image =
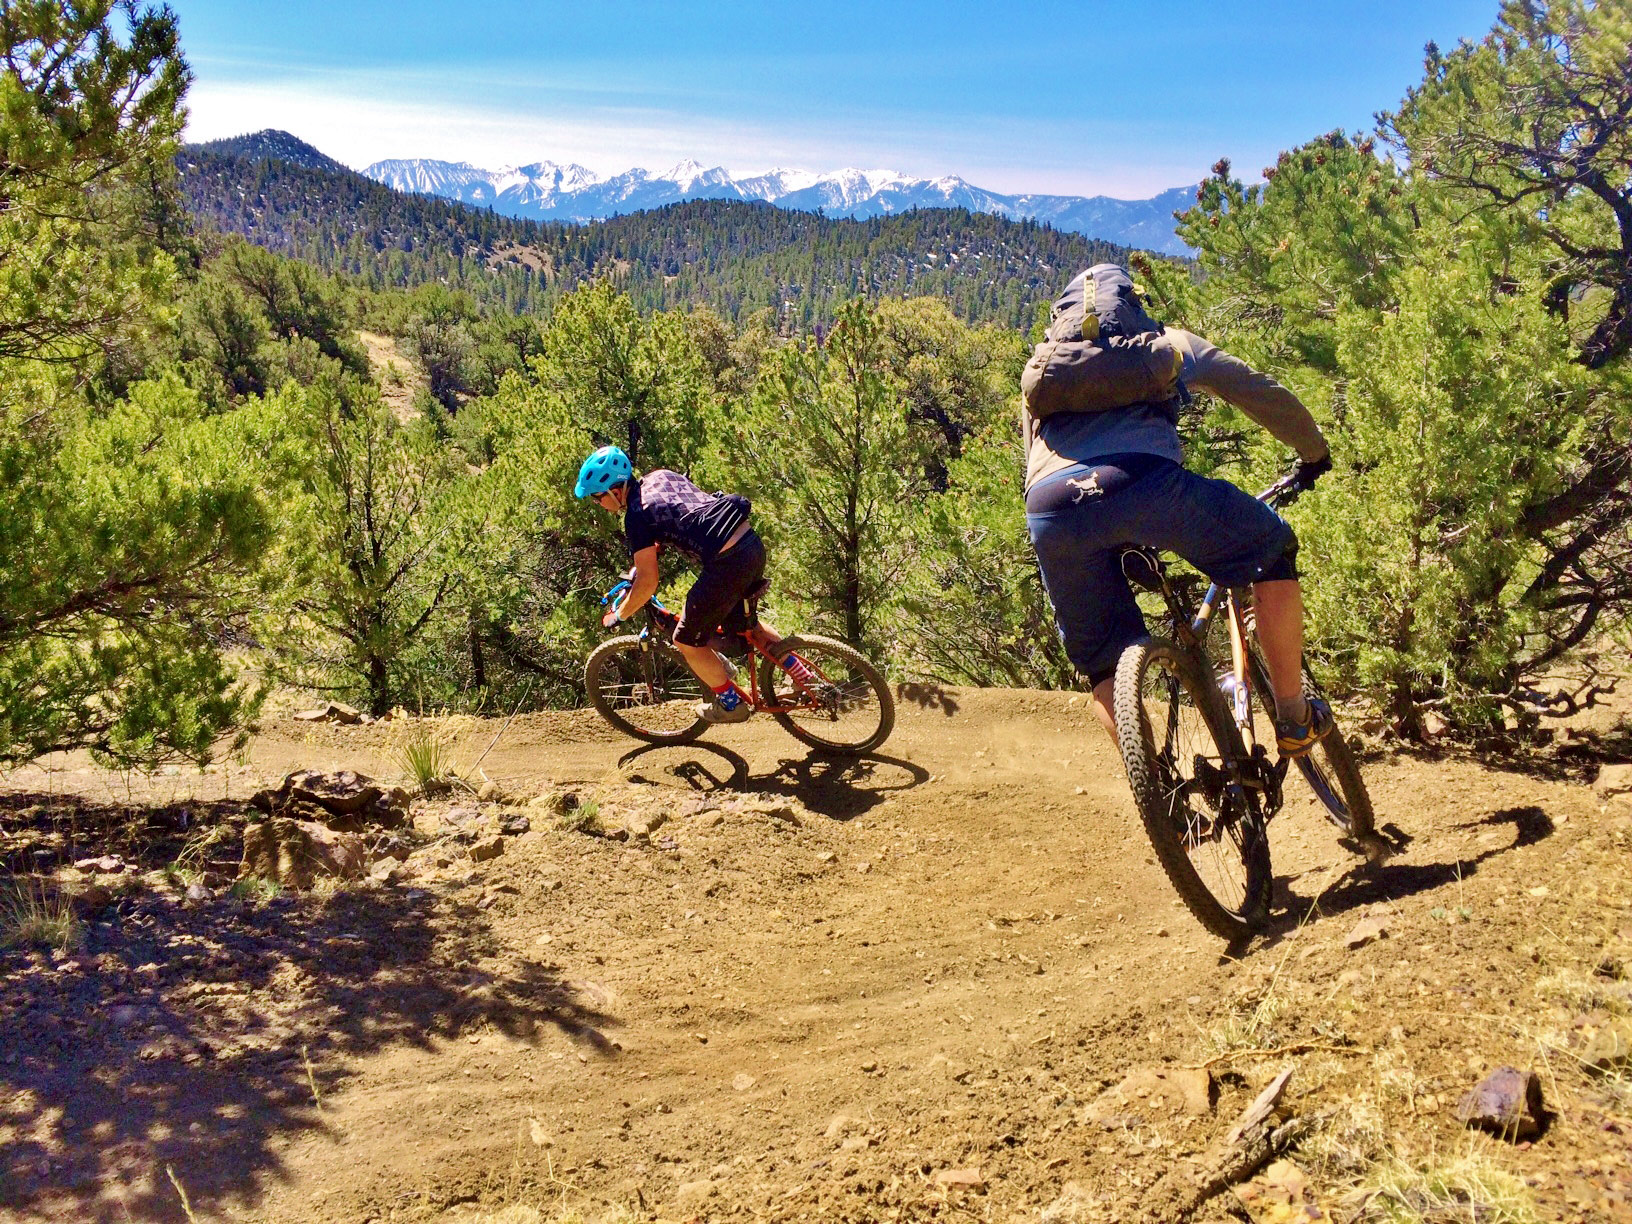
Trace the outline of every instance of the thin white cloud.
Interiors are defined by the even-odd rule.
[[[390,157],[428,157],[494,168],[545,159],[578,163],[605,175],[639,165],[659,172],[688,157],[741,175],[777,166],[821,170],[853,165],[880,166],[927,177],[956,173],[979,187],[1008,192],[1047,192],[1140,198],[1200,178],[1201,167],[1128,159],[1117,147],[1131,138],[1126,129],[1116,133],[1097,151],[1093,133],[1078,133],[1081,153],[1069,159],[1060,155],[1057,132],[1043,143],[1034,126],[1001,122],[962,126],[955,136],[904,120],[858,128],[824,121],[770,125],[683,114],[651,107],[569,106],[531,114],[474,104],[412,101],[376,92],[377,83],[326,72],[257,83],[199,80],[190,92],[188,140],[201,141],[268,128],[285,129],[356,169]],[[1015,162],[1039,152],[1046,149],[1032,165]]]

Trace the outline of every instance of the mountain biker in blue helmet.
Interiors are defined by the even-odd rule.
[[[623,517],[626,540],[635,565],[631,586],[602,619],[608,628],[642,608],[659,587],[659,551],[666,548],[700,567],[700,574],[688,593],[673,640],[694,673],[714,691],[713,701],[698,706],[699,715],[714,723],[744,722],[753,713],[747,697],[735,684],[725,660],[706,643],[719,632],[734,633],[746,630],[745,595],[763,578],[766,556],[761,540],[749,524],[750,501],[740,494],[715,494],[702,491],[685,476],[668,469],[657,469],[637,477],[626,453],[616,446],[603,446],[591,454],[580,468],[574,496],[594,500],[603,510]],[[755,632],[758,641],[794,678],[809,684],[813,675],[794,652],[778,650],[780,635],[762,619]]]

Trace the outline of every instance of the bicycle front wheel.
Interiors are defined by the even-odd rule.
[[[1118,742],[1142,821],[1165,873],[1190,911],[1206,929],[1225,940],[1238,940],[1260,927],[1268,916],[1272,881],[1268,840],[1261,820],[1231,776],[1231,765],[1243,756],[1240,739],[1212,683],[1193,656],[1168,641],[1155,640],[1131,646],[1121,654],[1115,678],[1114,705]]]
[[[588,657],[585,668],[585,688],[595,709],[616,729],[635,738],[654,744],[677,744],[692,741],[709,725],[697,712],[697,703],[712,699],[677,650],[668,644],[624,635],[602,643]]]
[[[893,730],[895,711],[887,682],[878,668],[846,643],[814,634],[785,638],[783,644],[802,658],[816,679],[808,683],[797,681],[770,659],[761,659],[760,686],[764,703],[772,708],[775,720],[796,739],[834,755],[856,755],[879,747]]]

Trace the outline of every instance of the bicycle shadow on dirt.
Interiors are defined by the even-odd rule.
[[[852,757],[832,757],[813,751],[800,758],[783,758],[774,769],[754,774],[744,756],[718,745],[698,742],[675,746],[642,746],[620,756],[617,765],[629,782],[682,787],[698,795],[725,797],[733,793],[795,799],[809,810],[839,821],[849,821],[877,806],[893,794],[907,791],[928,781],[929,772],[911,761],[873,753]]]
[[[188,905],[144,886],[112,899],[90,918],[78,947],[66,954],[0,950],[0,1112],[0,1213],[103,1223],[214,1218],[254,1208],[268,1185],[287,1176],[282,1155],[292,1138],[329,1130],[322,1104],[350,1077],[346,1065],[388,1046],[430,1047],[488,1027],[529,1043],[560,1031],[592,1057],[615,1057],[614,1020],[594,1006],[594,991],[565,979],[554,964],[494,960],[501,950],[473,886],[426,889],[346,886],[326,896],[285,894],[258,902],[222,897]],[[9,823],[19,812],[8,795],[0,806]],[[190,1213],[167,1174],[170,1168],[186,1191]],[[72,814],[83,823],[109,814],[85,811]]]
[[[1452,827],[1459,832],[1512,825],[1513,839],[1510,844],[1488,847],[1472,855],[1431,863],[1409,863],[1396,861],[1414,839],[1393,825],[1385,825],[1380,831],[1395,853],[1390,859],[1380,862],[1359,861],[1332,884],[1317,893],[1299,894],[1293,886],[1300,877],[1276,876],[1273,919],[1259,938],[1259,947],[1271,947],[1314,918],[1334,918],[1377,903],[1397,901],[1473,877],[1485,862],[1541,841],[1555,833],[1555,822],[1543,808],[1532,805],[1497,810],[1479,819]]]

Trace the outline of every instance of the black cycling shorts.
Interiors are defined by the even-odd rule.
[[[749,529],[735,545],[706,563],[687,595],[682,616],[674,635],[675,642],[704,647],[717,632],[738,633],[749,627],[744,596],[763,577],[766,559],[763,543],[753,530]]]

